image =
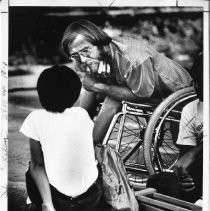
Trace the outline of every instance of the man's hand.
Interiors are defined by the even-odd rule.
[[[189,192],[195,189],[195,184],[192,177],[190,176],[192,175],[187,174],[185,175],[184,175],[180,178],[179,179],[182,189],[186,192]]]
[[[110,65],[107,63],[103,61],[101,61],[99,65],[99,67],[97,73],[105,77],[108,77],[110,74]]]
[[[182,189],[186,192],[187,192],[191,191],[195,189],[195,185],[193,180],[191,176],[189,175],[188,170],[188,169],[192,164],[195,160],[196,156],[195,155],[192,151],[188,151],[190,152],[185,153],[177,162],[175,165],[174,171],[177,176],[179,177],[180,183],[182,187]]]
[[[85,90],[86,89],[88,91],[92,92],[96,92],[98,91],[97,86],[95,88],[96,83],[98,85],[99,83],[100,85],[100,83],[96,77],[92,75],[86,74],[82,77],[82,84]]]
[[[176,163],[174,167],[175,167],[174,170],[175,174],[178,176],[186,175],[188,173],[188,169],[195,160],[196,156],[195,155],[192,151],[188,151],[190,152],[185,153]]]
[[[107,62],[101,61],[100,62],[98,61],[94,63],[94,61],[90,59],[86,63],[86,73],[90,74],[91,75],[95,75],[101,77],[105,77],[105,78],[110,76],[110,66]]]

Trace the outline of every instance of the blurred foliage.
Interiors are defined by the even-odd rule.
[[[60,43],[64,30],[70,22],[83,18],[92,21],[97,25],[101,27],[112,36],[136,36],[153,47],[153,48],[178,62],[189,69],[196,56],[203,48],[203,19],[202,12],[193,8],[178,8],[120,8],[88,8],[27,8],[10,8],[10,17],[9,21],[10,26],[9,41],[9,65],[14,66],[22,64],[46,64],[63,63],[68,62],[60,47]]]

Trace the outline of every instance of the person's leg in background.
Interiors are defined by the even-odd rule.
[[[91,117],[92,120],[93,118],[94,117],[96,113],[96,109],[98,105],[97,100],[97,93],[93,92],[90,92],[84,89],[82,89],[81,92],[79,99],[79,106],[83,108],[88,112],[90,117]]]
[[[93,137],[94,143],[102,143],[107,131],[112,120],[114,115],[118,112],[119,112],[122,107],[122,103],[113,99],[109,97],[106,97],[104,101],[98,116],[96,119],[94,126],[93,133]]]

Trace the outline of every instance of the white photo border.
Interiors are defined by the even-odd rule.
[[[0,129],[1,135],[0,144],[0,163],[1,167],[0,176],[0,210],[4,211],[7,210],[7,202],[8,156],[8,44],[9,26],[8,19],[9,15],[8,11],[10,6],[14,7],[23,6],[39,6],[62,7],[111,7],[122,7],[126,6],[133,7],[131,6],[140,7],[164,7],[168,6],[181,7],[203,7],[203,28],[204,38],[203,42],[204,58],[204,97],[205,101],[204,108],[204,164],[203,162],[204,170],[204,179],[205,183],[203,186],[203,211],[210,211],[210,202],[209,198],[210,192],[210,184],[209,180],[210,176],[210,156],[209,127],[209,74],[210,66],[209,68],[210,46],[209,40],[210,28],[210,2],[207,0],[141,0],[87,0],[83,1],[73,0],[24,0],[2,0],[0,3],[1,14],[0,19],[0,33],[1,31],[0,45],[1,49],[0,53],[1,75],[0,86],[1,96],[0,94],[1,118]]]

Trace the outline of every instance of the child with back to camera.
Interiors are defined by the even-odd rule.
[[[102,184],[99,174],[95,158],[92,134],[93,130],[93,123],[86,110],[80,107],[72,107],[80,95],[81,85],[81,81],[75,72],[71,69],[65,66],[60,66],[56,65],[44,70],[39,77],[37,84],[37,89],[40,102],[44,109],[35,110],[28,115],[23,124],[20,130],[25,136],[29,137],[30,142],[31,160],[29,170],[26,174],[27,191],[30,199],[36,206],[36,210],[49,211],[72,211],[77,210],[92,211],[96,210],[103,193]]]

